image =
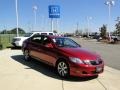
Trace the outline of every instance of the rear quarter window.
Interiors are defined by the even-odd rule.
[[[41,33],[41,35],[47,35],[47,33]]]
[[[49,35],[53,35],[53,33],[49,33]]]

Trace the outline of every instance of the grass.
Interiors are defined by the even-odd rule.
[[[13,46],[11,44],[13,37],[17,36],[14,34],[0,34],[0,49],[4,49],[8,47]]]

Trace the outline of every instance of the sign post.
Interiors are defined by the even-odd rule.
[[[49,5],[48,9],[49,7],[49,18],[51,18],[51,30],[53,33],[53,27],[54,27],[53,23],[53,19],[56,18],[60,18],[60,6],[58,5]]]

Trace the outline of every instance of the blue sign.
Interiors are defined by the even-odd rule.
[[[60,6],[58,5],[50,5],[49,8],[49,18],[60,18]]]

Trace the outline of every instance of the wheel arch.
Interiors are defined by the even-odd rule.
[[[57,74],[61,77],[66,78],[70,76],[70,66],[68,60],[65,58],[59,58],[56,62],[55,66],[55,70]],[[57,68],[58,68],[59,63],[63,62],[62,61],[67,65],[67,74],[63,74],[66,76],[61,76]]]
[[[70,66],[68,62],[68,59],[63,57],[59,57],[61,58],[58,58],[55,64],[55,68],[60,61],[65,61],[68,65],[69,66]]]

